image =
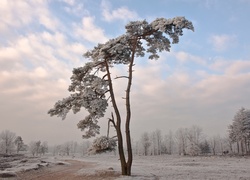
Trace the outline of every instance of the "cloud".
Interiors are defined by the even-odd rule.
[[[46,71],[47,70],[42,67],[38,67],[34,69],[34,75],[36,75],[40,78],[44,78],[48,77],[48,72]]]
[[[57,30],[58,22],[58,21],[47,14],[46,13],[45,11],[44,13],[42,9],[41,11],[41,15],[39,15],[39,20],[42,25],[43,25],[48,29],[52,31],[56,31]]]
[[[225,73],[227,74],[234,75],[241,74],[250,73],[249,68],[250,70],[250,61],[249,61],[238,60],[233,62],[226,68]]]
[[[38,23],[42,25],[46,28],[53,31],[59,26],[59,22],[50,12],[47,7],[48,6],[47,1],[30,1],[26,0],[22,1],[8,0],[3,0],[2,2],[1,0],[0,11],[0,21],[1,19],[0,31],[8,31],[9,28],[26,26],[33,22]]]
[[[133,111],[131,130],[132,134],[137,137],[145,131],[152,131],[151,127],[159,128],[166,132],[168,130],[176,130],[181,127],[188,127],[192,124],[195,124],[205,129],[207,135],[222,134],[226,133],[228,124],[229,124],[236,110],[242,106],[248,106],[250,98],[246,95],[250,93],[250,86],[249,82],[250,74],[249,70],[247,71],[248,63],[243,61],[234,62],[234,61],[229,62],[220,66],[221,74],[210,74],[205,71],[201,72],[197,72],[196,77],[188,71],[184,71],[180,69],[172,72],[164,79],[161,75],[165,70],[166,65],[164,61],[159,60],[157,61],[149,61],[147,65],[138,65],[134,66],[134,76],[131,97],[132,113]],[[122,82],[117,82],[121,84],[115,86],[118,87],[123,86]],[[123,106],[125,103],[121,100],[119,105]],[[141,129],[141,124],[143,124],[145,128]],[[221,131],[221,127],[225,127],[223,132]],[[242,66],[247,66],[244,70]],[[123,92],[124,87],[120,89]]]
[[[213,62],[207,67],[210,69],[214,71],[219,72],[226,75],[230,75],[230,76],[242,74],[249,73],[250,71],[249,72],[250,67],[250,63],[248,59],[244,60],[245,59],[234,59],[232,60],[220,58],[216,58],[214,62]]]
[[[1,31],[6,30],[7,30],[9,26],[16,27],[20,27],[21,25],[30,23],[32,20],[33,11],[30,5],[25,1],[19,1],[7,0],[3,0],[1,1],[0,10],[0,18],[1,22],[0,29]]]
[[[237,41],[236,36],[234,35],[227,35],[223,34],[225,35],[214,35],[210,36],[209,41],[209,43],[211,43],[215,51],[224,51],[231,47],[233,47]]]
[[[38,140],[42,138],[49,141],[54,135],[53,131],[60,126],[62,131],[73,131],[71,136],[67,137],[70,141],[75,131],[78,134],[76,138],[81,139],[80,131],[77,131],[76,126],[77,122],[73,123],[69,121],[63,124],[57,117],[54,123],[47,114],[48,109],[58,100],[69,95],[67,91],[72,68],[82,65],[84,62],[82,55],[87,49],[83,44],[81,40],[76,40],[69,38],[72,32],[65,32],[64,23],[55,17],[48,7],[48,1],[18,1],[6,0],[0,2],[0,18],[1,22],[0,29],[2,36],[0,48],[0,93],[1,105],[0,112],[1,116],[0,125],[1,123],[0,131],[4,129],[10,129],[23,137],[27,143],[31,140]],[[90,28],[87,22],[85,29],[96,32],[94,28],[98,29],[92,24]],[[34,132],[31,130],[26,132],[29,126],[37,130]],[[54,144],[58,140],[58,136],[53,139]],[[100,35],[95,38],[104,39]],[[67,129],[73,126],[74,129]],[[46,128],[46,135],[43,134]]]
[[[0,85],[1,90],[5,95],[6,97],[10,97],[14,94],[21,99],[31,99],[35,100],[39,97],[43,100],[48,101],[47,96],[52,97],[52,93],[55,97],[59,97],[60,92],[67,92],[67,87],[69,84],[69,78],[71,75],[71,71],[73,68],[82,64],[82,58],[81,56],[86,48],[80,43],[69,41],[66,36],[58,32],[54,33],[42,32],[43,33],[30,34],[26,36],[21,36],[10,43],[5,47],[0,48],[0,72],[1,76]],[[65,82],[62,82],[63,78]]]
[[[82,17],[86,15],[90,15],[89,11],[85,8],[84,9],[84,5],[82,1],[68,0],[61,0],[65,3],[67,4],[62,8],[66,11],[66,12],[72,15],[79,16],[77,17]]]
[[[69,42],[66,36],[59,32],[55,33],[41,32],[43,33],[30,34],[26,36],[21,36],[8,44],[7,46],[0,48],[0,58],[1,58],[0,62],[2,65],[0,68],[0,70],[5,68],[15,70],[14,66],[11,67],[13,64],[20,67],[18,69],[22,69],[27,70],[24,68],[31,67],[35,67],[39,64],[42,64],[44,67],[52,69],[57,68],[62,68],[61,65],[65,65],[65,68],[67,63],[80,62],[82,53],[87,49],[81,44],[76,42]],[[67,60],[65,64],[64,64],[62,60]]]
[[[2,0],[0,7],[0,18],[1,22],[0,29],[2,36],[0,48],[0,92],[1,106],[0,110],[1,118],[0,123],[2,128],[11,130],[22,136],[26,143],[30,140],[48,140],[56,143],[74,139],[81,138],[81,133],[76,127],[77,121],[86,115],[84,110],[78,116],[70,114],[65,122],[61,122],[57,117],[50,118],[47,114],[48,109],[52,107],[56,101],[68,96],[67,90],[72,68],[82,66],[85,62],[81,55],[86,51],[88,45],[107,41],[109,39],[102,28],[98,26],[95,17],[88,13],[81,17],[81,23],[76,21],[80,18],[73,15],[82,9],[84,5],[72,0],[64,0],[66,3],[57,3],[62,7],[68,8],[66,16],[73,21],[66,21],[55,15],[64,11],[55,12],[49,5],[50,1],[26,1]],[[131,95],[132,116],[131,127],[132,134],[138,136],[145,131],[151,131],[152,127],[161,129],[165,132],[170,129],[174,130],[194,124],[204,127],[209,127],[210,135],[221,131],[222,126],[226,128],[237,109],[242,106],[248,106],[250,100],[248,96],[250,88],[249,81],[250,77],[249,72],[250,65],[247,59],[232,60],[219,58],[212,62],[207,62],[204,58],[185,51],[172,52],[162,54],[158,61],[136,62]],[[102,1],[103,15],[104,20],[108,22],[119,20],[126,21],[138,18],[137,13],[126,7],[112,8],[106,1]],[[217,51],[227,50],[237,40],[235,36],[223,35],[213,35],[209,41]],[[118,102],[124,117],[124,94],[126,79],[118,79],[113,81]],[[112,68],[112,76],[127,74],[127,66]],[[170,63],[165,59],[177,61],[177,66]],[[106,119],[102,118],[99,123],[107,125]],[[65,24],[69,25],[74,24],[68,30]],[[107,116],[111,115],[107,111]]]
[[[180,52],[171,52],[171,53],[176,59],[178,61],[182,64],[184,64],[190,62],[194,62],[200,65],[205,65],[207,64],[205,59],[202,58],[198,56],[193,55],[189,53],[182,51],[178,51]]]
[[[111,22],[117,20],[123,20],[125,21],[130,20],[134,20],[138,19],[138,16],[136,12],[134,11],[129,10],[127,7],[121,7],[114,10],[109,10],[111,9],[110,5],[106,0],[102,0],[101,6],[102,8],[102,14],[103,16],[105,21]]]
[[[107,41],[109,39],[105,36],[104,31],[104,30],[98,27],[94,24],[94,17],[90,17],[90,16],[88,17],[84,17],[83,16],[81,25],[77,25],[75,28],[75,30],[76,34],[85,40],[86,40],[92,43],[103,43]]]
[[[214,71],[216,71],[223,72],[224,74],[225,69],[230,63],[230,62],[224,59],[218,58],[216,58],[214,62],[213,62],[207,67]]]
[[[76,122],[70,124],[70,121],[63,124],[59,118],[52,120],[47,114],[48,109],[52,107],[54,102],[69,95],[67,91],[72,68],[82,65],[81,50],[86,49],[83,45],[77,42],[70,42],[67,37],[60,33],[55,33],[43,32],[41,33],[29,34],[25,36],[20,36],[16,39],[11,41],[4,47],[0,47],[0,90],[1,108],[0,112],[1,116],[1,126],[0,131],[4,128],[15,132],[23,137],[27,143],[31,140],[38,140],[44,138],[55,143],[59,136],[55,137],[53,131],[59,127],[64,128],[61,126],[69,125],[63,129],[68,132],[68,128],[73,126],[72,133],[76,132],[80,140],[81,136],[76,128]],[[34,132],[27,127],[31,127],[37,130]],[[28,129],[30,130],[25,131],[22,129]],[[45,135],[42,131],[47,132]],[[66,138],[71,139],[72,136]]]

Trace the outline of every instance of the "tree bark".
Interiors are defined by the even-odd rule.
[[[130,102],[130,92],[132,84],[133,70],[134,59],[137,42],[137,38],[136,38],[133,43],[133,46],[131,60],[129,65],[129,69],[128,82],[126,92],[126,112],[127,112],[125,128],[126,137],[127,147],[128,154],[127,167],[127,175],[131,176],[131,170],[133,158],[132,149],[131,141],[130,130],[131,111]]]

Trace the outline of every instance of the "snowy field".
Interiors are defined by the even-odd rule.
[[[169,155],[153,156],[135,156],[134,158],[131,177],[120,176],[120,164],[118,155],[110,154],[105,154],[101,155],[95,155],[80,157],[42,157],[43,161],[39,161],[39,167],[43,166],[48,169],[56,166],[59,162],[76,175],[77,175],[78,179],[106,179],[111,180],[115,179],[122,180],[166,180],[164,179],[175,180],[180,179],[191,180],[195,179],[200,180],[210,180],[214,179],[227,180],[250,180],[250,157],[234,157],[224,156],[198,157]],[[16,163],[16,167],[8,168],[4,170],[4,172],[8,171],[15,172],[23,168],[19,160],[11,163]],[[26,161],[31,163],[25,165],[25,169],[32,169],[32,167],[37,167],[37,158]],[[85,164],[78,169],[73,169],[74,163],[71,168],[70,162],[76,162],[79,161]],[[54,166],[47,166],[47,163],[54,164]],[[32,173],[35,173],[40,170],[36,170]],[[114,175],[109,177],[109,173]]]
[[[238,179],[243,180],[250,180],[250,157],[237,157],[221,156],[201,157],[179,156],[161,155],[163,156],[135,156],[134,158],[131,177],[120,177],[116,179],[121,180],[151,180],[180,179],[191,180],[195,179],[199,180],[212,179],[234,180]],[[93,173],[96,171],[105,169],[112,168],[116,171],[120,171],[118,156],[110,155],[96,155],[94,156],[89,156],[79,159],[83,161],[95,162],[99,165],[94,169],[89,169],[85,172],[83,168],[79,173]]]

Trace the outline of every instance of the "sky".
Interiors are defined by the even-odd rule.
[[[69,95],[68,88],[73,68],[82,66],[89,61],[82,56],[86,51],[91,49],[99,43],[104,43],[111,38],[114,38],[125,33],[125,26],[129,21],[147,20],[149,23],[159,17],[168,18],[183,16],[194,24],[195,32],[184,30],[184,35],[180,37],[180,43],[171,45],[171,52],[162,52],[158,60],[148,60],[147,57],[136,59],[134,69],[134,75],[131,96],[132,111],[131,134],[133,139],[139,139],[142,133],[149,132],[159,129],[166,135],[171,129],[174,133],[178,128],[188,128],[194,125],[201,127],[205,135],[210,136],[219,135],[223,137],[227,136],[227,130],[237,110],[242,107],[250,108],[250,33],[248,33],[250,26],[249,16],[250,0],[157,0],[151,1],[117,0],[7,0],[0,0],[0,131],[9,130],[22,137],[25,143],[38,140],[46,141],[50,144],[58,144],[68,141],[82,141],[82,133],[77,127],[77,123],[87,115],[85,109],[77,114],[70,113],[63,122],[60,117],[50,117],[47,113],[53,106],[55,102]],[[125,103],[122,97],[125,82],[121,79],[114,81],[119,106],[123,112]],[[107,119],[110,115],[109,108],[104,118],[100,119],[101,135],[106,135],[107,127]],[[122,67],[112,68],[113,77],[126,72],[126,66]]]

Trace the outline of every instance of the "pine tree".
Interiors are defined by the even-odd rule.
[[[124,175],[131,175],[131,170],[133,158],[132,153],[132,149],[130,133],[131,110],[130,101],[130,94],[133,76],[133,67],[135,64],[135,57],[143,57],[147,54],[149,59],[158,59],[159,57],[158,52],[170,50],[170,42],[169,38],[172,39],[172,43],[179,43],[179,36],[183,36],[183,28],[194,30],[192,23],[183,17],[177,17],[172,19],[158,18],[151,23],[149,23],[145,20],[141,21],[134,21],[129,23],[125,26],[126,30],[126,33],[103,44],[99,44],[91,50],[84,54],[84,57],[90,60],[85,66],[73,69],[73,74],[71,78],[72,82],[68,89],[72,94],[68,97],[56,103],[52,109],[48,112],[51,116],[56,115],[65,119],[67,113],[71,110],[75,113],[79,112],[82,107],[86,109],[89,114],[77,124],[79,128],[86,133],[82,137],[87,138],[92,137],[99,133],[100,128],[97,120],[103,117],[108,106],[108,100],[110,99],[115,116],[110,118],[111,121],[116,130],[118,141],[118,150],[120,157],[122,173]],[[125,78],[127,81],[127,86],[124,94],[126,114],[123,120],[116,99],[113,83],[113,79],[109,70],[117,65],[125,65],[128,69],[128,75],[115,78]],[[121,125],[123,121],[125,121],[125,137],[128,155],[126,160],[123,145],[123,137],[121,129]],[[104,72],[104,76],[100,76],[100,72]]]

